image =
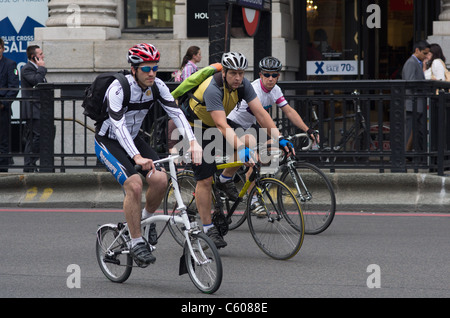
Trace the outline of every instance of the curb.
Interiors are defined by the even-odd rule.
[[[429,174],[411,173],[388,173],[384,174],[366,173],[326,173],[332,183],[336,194],[337,211],[360,212],[450,212],[450,179]],[[123,190],[110,173],[106,172],[93,172],[91,173],[50,174],[11,174],[0,176],[0,200],[2,207],[64,208],[106,208],[121,209],[123,202]]]

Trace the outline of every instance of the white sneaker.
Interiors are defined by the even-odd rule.
[[[259,218],[262,218],[267,216],[267,214],[263,206],[257,201],[251,205],[250,209],[250,213],[253,215],[254,215]]]

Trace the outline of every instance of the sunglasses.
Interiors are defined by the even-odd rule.
[[[150,66],[141,66],[139,67],[143,72],[148,73],[151,71],[156,72],[158,71],[158,65],[152,67]]]
[[[279,77],[280,74],[278,73],[271,74],[269,73],[263,73],[263,76],[267,78],[271,77],[275,78]]]

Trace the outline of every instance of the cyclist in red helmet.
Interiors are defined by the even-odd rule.
[[[109,170],[123,187],[125,195],[123,206],[125,217],[130,230],[131,242],[131,254],[138,265],[154,263],[155,259],[151,252],[151,245],[157,244],[157,235],[154,223],[150,225],[150,234],[148,238],[143,239],[140,224],[141,218],[150,217],[160,205],[167,187],[167,177],[164,172],[156,170],[153,161],[159,159],[157,154],[138,134],[144,119],[152,107],[162,107],[174,122],[179,130],[190,143],[190,151],[194,164],[201,162],[202,150],[198,144],[191,128],[183,113],[178,107],[168,88],[163,81],[156,77],[160,55],[157,49],[151,44],[142,43],[129,48],[127,61],[131,64],[131,74],[126,75],[131,91],[128,107],[123,107],[123,91],[119,81],[115,80],[109,87],[105,95],[109,117],[104,121],[95,136],[95,146],[97,157]],[[145,207],[141,210],[141,203],[143,184],[142,180],[135,168],[136,164],[142,166],[143,174],[148,185]],[[152,88],[155,84],[159,93],[157,97],[153,96]]]

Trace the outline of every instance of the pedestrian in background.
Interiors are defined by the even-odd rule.
[[[201,49],[197,46],[193,46],[189,47],[184,57],[183,58],[181,68],[182,71],[181,76],[181,81],[183,81],[192,74],[199,70],[198,69],[197,64],[201,62],[202,57],[201,53]]]
[[[27,154],[35,154],[26,156],[24,157],[24,172],[36,172],[37,170],[36,163],[39,158],[40,146],[40,108],[41,106],[39,100],[40,94],[38,90],[34,90],[30,89],[33,88],[40,83],[46,83],[46,77],[47,69],[45,66],[44,55],[42,49],[36,45],[32,45],[27,48],[27,54],[28,62],[21,70],[22,96],[25,98],[32,98],[37,100],[29,101],[23,101],[21,105],[21,119],[26,121],[26,141],[24,153]]]
[[[197,64],[202,60],[201,49],[197,46],[192,46],[187,49],[187,52],[183,58],[181,66],[181,70],[179,74],[179,79],[175,78],[175,82],[181,82],[194,73],[198,71]],[[176,127],[170,118],[168,121],[168,145],[169,153],[174,154],[179,151],[174,147],[180,140],[177,138],[172,139],[172,135]]]
[[[427,57],[425,64],[425,78],[428,80],[439,80],[446,81],[445,73],[447,69],[445,64],[446,60],[441,47],[439,44],[434,43],[430,45],[430,52]]]
[[[426,133],[426,99],[421,97],[413,98],[414,92],[408,88],[405,95],[409,96],[405,102],[406,118],[405,141],[407,151],[412,150],[413,144],[412,146],[413,136],[412,137],[413,125],[416,130],[418,141],[418,147],[417,151],[423,150],[425,149]],[[408,81],[425,80],[424,69],[424,62],[430,51],[430,44],[426,41],[419,41],[413,47],[414,52],[410,58],[406,62],[403,67],[402,74],[402,79]],[[413,123],[413,115],[414,109],[413,100],[415,100],[417,108],[417,119],[415,123]]]
[[[18,95],[19,80],[17,66],[16,62],[3,56],[4,48],[4,41],[0,37],[0,97],[13,99]],[[0,101],[0,153],[1,155],[10,153],[10,140],[11,118],[12,113],[11,108],[12,101]],[[0,172],[8,172],[8,167],[11,163],[11,157],[0,157]],[[8,88],[15,88],[9,91]]]

